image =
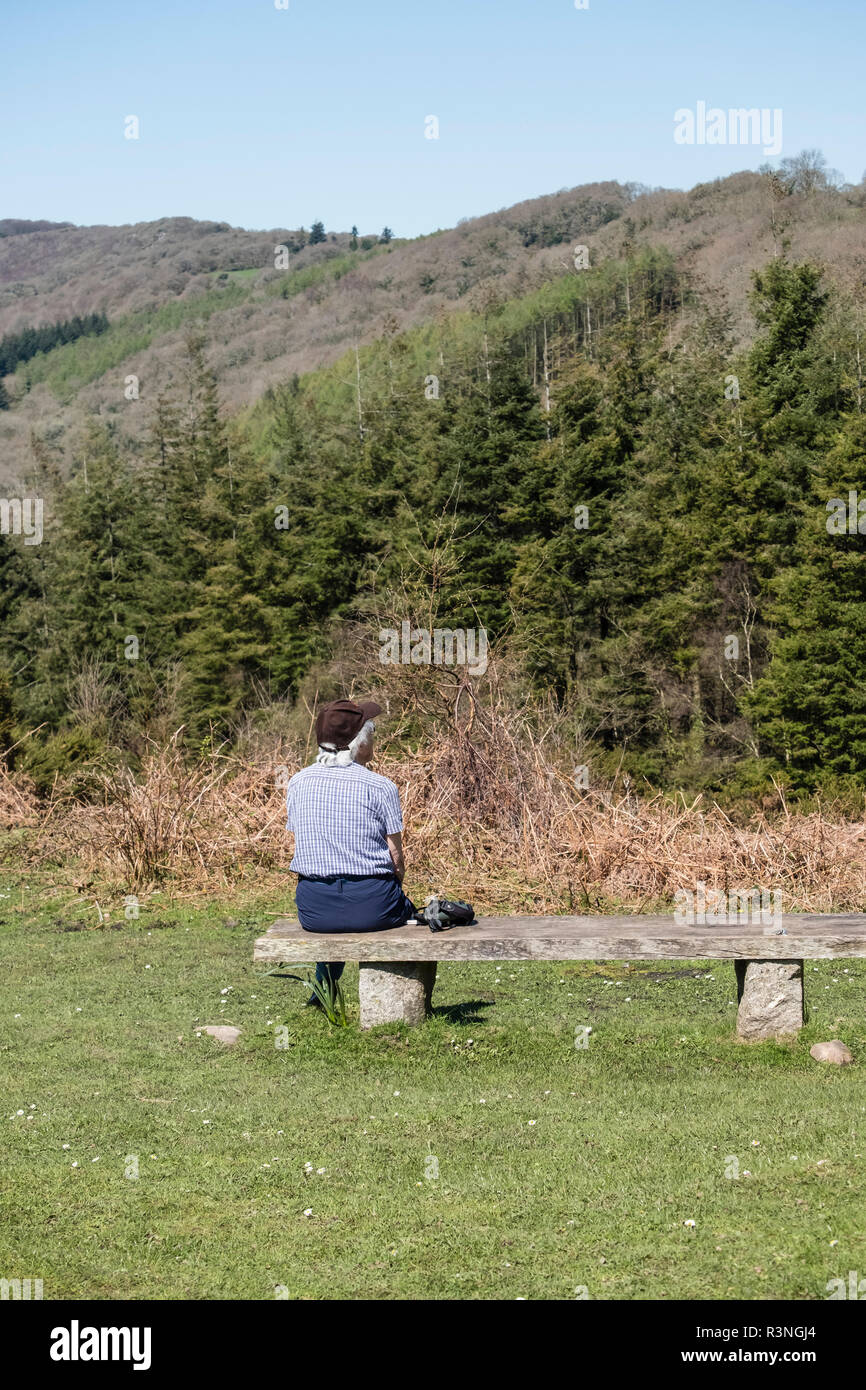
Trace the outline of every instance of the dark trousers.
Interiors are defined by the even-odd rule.
[[[296,892],[296,906],[301,927],[310,933],[341,934],[385,930],[401,926],[417,913],[414,904],[405,896],[396,876],[379,877],[339,876],[324,878],[299,877]],[[345,962],[317,962],[316,980],[320,983],[339,981],[345,967]]]

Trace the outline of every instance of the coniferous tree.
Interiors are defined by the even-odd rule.
[[[49,565],[51,639],[39,662],[47,685],[55,692],[55,700],[65,702],[74,677],[87,663],[100,662],[121,703],[136,662],[148,659],[140,597],[144,592],[136,524],[135,484],[105,427],[93,420],[78,450],[73,478],[58,493],[57,524],[51,538]]]
[[[797,784],[812,787],[825,783],[832,789],[846,781],[866,785],[866,687],[862,678],[866,663],[866,506],[860,511],[863,457],[866,452],[866,418],[856,413],[844,422],[803,510],[795,561],[770,582],[772,635],[769,666],[745,701],[764,750],[775,758]]]

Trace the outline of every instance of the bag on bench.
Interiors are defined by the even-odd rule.
[[[431,932],[441,932],[459,925],[472,924],[475,920],[474,910],[470,904],[459,900],[451,900],[435,895],[427,900],[424,908],[417,913],[417,921],[428,925]]]

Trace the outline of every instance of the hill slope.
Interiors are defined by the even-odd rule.
[[[610,183],[581,186],[505,209],[420,239],[382,244],[374,235],[355,242],[344,232],[313,246],[288,228],[254,232],[180,217],[120,228],[8,221],[0,223],[0,335],[99,311],[109,316],[109,332],[41,354],[4,380],[13,408],[0,414],[0,479],[24,478],[31,463],[31,433],[45,439],[65,462],[88,413],[113,416],[121,438],[133,446],[148,426],[157,395],[177,377],[183,339],[190,325],[204,322],[222,399],[230,410],[253,403],[272,385],[337,360],[354,345],[416,326],[495,294],[500,300],[525,294],[555,278],[574,274],[573,247],[586,244],[592,264],[642,244],[667,248],[693,283],[730,318],[734,339],[744,343],[752,328],[745,301],[751,273],[787,242],[793,258],[814,257],[828,264],[834,276],[851,287],[864,284],[864,188],[783,197],[766,176],[745,172],[683,193]],[[125,382],[137,376],[139,399],[126,400]],[[287,245],[286,268],[275,267],[275,249]]]

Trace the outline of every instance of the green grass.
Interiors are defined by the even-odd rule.
[[[860,1066],[827,1069],[808,1058],[813,1040],[840,1036],[862,1057],[866,1043],[866,965],[848,961],[806,967],[811,1019],[796,1044],[744,1046],[733,1041],[734,965],[708,962],[444,965],[440,968],[435,1017],[418,1030],[335,1028],[303,1004],[307,990],[283,977],[259,975],[251,962],[252,940],[291,897],[251,910],[216,904],[196,913],[155,897],[131,923],[115,910],[102,928],[92,906],[44,903],[30,910],[32,893],[6,881],[0,901],[0,1055],[3,1194],[0,1200],[0,1276],[43,1278],[45,1298],[270,1299],[279,1285],[294,1299],[571,1299],[580,1285],[595,1299],[826,1298],[826,1281],[866,1267],[866,1098]],[[196,1033],[196,1025],[222,1022],[244,1030],[233,1050]],[[343,979],[357,1015],[356,966]],[[574,1047],[575,1029],[592,1026],[588,1049]],[[739,1161],[740,1179],[724,1176],[732,1154]],[[139,1178],[124,1176],[132,1155],[137,1156]]]
[[[243,283],[255,280],[261,273],[262,267],[257,266],[238,269],[215,273],[218,280],[222,274],[230,283]]]

